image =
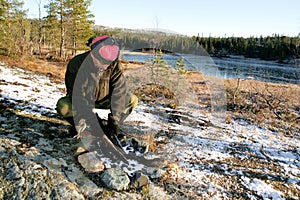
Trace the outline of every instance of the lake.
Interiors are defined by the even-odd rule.
[[[257,59],[250,58],[246,58],[239,56],[233,56],[229,58],[219,58],[206,56],[184,55],[178,55],[164,54],[163,58],[166,60],[169,65],[174,66],[178,58],[182,57],[185,59],[184,64],[186,64],[186,69],[190,69],[199,71],[206,75],[225,78],[237,78],[258,80],[267,82],[300,84],[300,66],[289,64],[281,64],[271,61],[264,61]],[[123,58],[130,61],[134,61],[143,62],[152,61],[154,55],[150,54],[136,54],[124,53]]]

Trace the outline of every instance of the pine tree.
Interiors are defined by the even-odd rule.
[[[86,43],[87,39],[93,35],[92,29],[93,21],[89,19],[93,17],[93,15],[89,12],[88,8],[91,3],[91,0],[69,0],[68,3],[70,10],[68,14],[69,15],[69,19],[71,19],[70,23],[67,25],[70,25],[68,29],[70,37],[70,43],[69,43],[72,50],[72,54],[76,54],[76,51],[84,48]]]
[[[59,48],[59,57],[64,58],[67,53],[66,50],[69,49],[72,51],[72,54],[76,54],[77,49],[84,49],[85,44],[88,39],[92,34],[92,30],[93,20],[89,20],[94,16],[90,14],[88,8],[91,4],[91,0],[52,0],[48,5],[48,23],[46,24],[50,25],[50,29],[52,24],[55,28],[59,27],[60,31],[59,30],[60,35]],[[56,22],[55,18],[57,19],[59,23]]]
[[[12,55],[16,55],[23,54],[28,48],[29,44],[28,39],[29,41],[29,23],[26,17],[26,11],[22,10],[23,2],[16,0],[0,0],[0,32],[1,30],[0,38],[0,53],[11,56]]]
[[[50,1],[48,5],[45,6],[45,7],[47,11],[47,15],[44,19],[44,26],[45,32],[44,43],[49,49],[49,50],[53,52],[53,50],[56,54],[57,55],[59,54],[58,50],[60,46],[59,47],[60,42],[59,37],[60,39],[60,25],[58,15],[58,9],[59,9],[58,5],[54,0]]]

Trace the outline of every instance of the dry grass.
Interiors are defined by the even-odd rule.
[[[300,130],[300,103],[299,99],[300,93],[300,86],[295,84],[280,84],[265,82],[237,79],[239,80],[226,80],[225,83],[228,99],[228,110],[234,113],[234,117],[246,119],[251,122],[275,131],[280,131],[287,134],[299,136]]]
[[[167,98],[160,98],[167,100],[164,104],[173,103],[178,103],[178,99],[182,99],[189,91],[196,95],[198,100],[202,105],[206,105],[209,110],[211,107],[211,91],[213,87],[218,87],[222,86],[226,93],[227,97],[227,118],[229,123],[231,118],[241,118],[245,119],[251,123],[254,123],[272,130],[282,131],[290,135],[298,135],[300,131],[300,103],[299,99],[300,93],[300,86],[295,84],[280,84],[250,80],[234,79],[222,79],[207,77],[199,72],[191,71],[187,71],[183,78],[189,81],[183,82],[186,85],[179,91],[175,91],[167,85],[175,84],[174,79],[179,78],[173,74],[169,78],[169,83],[164,85],[160,84],[154,87],[151,83],[151,69],[141,63],[132,63],[123,61],[124,70],[131,89],[137,93],[142,100],[154,101],[158,97],[162,96]],[[7,63],[11,66],[15,66],[38,73],[45,74],[51,78],[55,82],[63,82],[66,68],[67,62],[49,62],[45,60],[32,57],[22,58],[18,60],[0,56],[0,60]],[[212,83],[221,83],[214,86]]]
[[[291,136],[300,136],[300,85],[294,84],[283,84],[257,81],[253,80],[233,79],[226,79],[207,77],[199,72],[189,72],[185,75],[191,84],[194,91],[197,95],[200,104],[204,104],[208,106],[212,103],[212,99],[211,90],[215,87],[219,87],[225,90],[226,98],[227,116],[226,120],[229,124],[232,118],[241,118],[258,125],[275,131],[279,131]]]
[[[10,58],[2,56],[0,56],[0,61],[2,61],[8,64],[8,66],[14,66],[23,69],[35,72],[36,73],[43,74],[49,76],[53,82],[62,81],[64,81],[64,79],[66,68],[67,63],[65,62],[49,62],[46,60],[42,59],[38,59],[34,57],[25,57],[17,59]]]

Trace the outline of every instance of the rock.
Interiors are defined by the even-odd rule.
[[[37,143],[37,148],[43,149],[43,151],[54,151],[53,145],[51,145],[49,141],[47,139],[43,138],[39,138],[38,145]],[[37,134],[37,132],[34,133]]]
[[[25,155],[31,158],[35,158],[36,156],[40,155],[40,153],[39,149],[38,149],[35,147],[31,147],[26,151],[24,151],[24,155]]]
[[[76,186],[72,183],[66,180],[60,173],[55,170],[50,170],[20,155],[12,156],[14,159],[8,158],[2,160],[8,163],[4,170],[5,178],[0,176],[2,188],[0,194],[0,199],[81,199],[83,200],[84,198],[83,194],[81,194]]]
[[[133,177],[132,176],[132,181],[131,181],[133,186],[136,188],[140,188],[144,186],[147,186],[149,183],[149,177],[141,173],[135,173]]]
[[[144,153],[148,152],[149,148],[149,144],[146,144],[148,143],[142,140],[137,139],[133,137],[129,137],[131,138],[127,138],[123,141],[122,146],[125,147],[126,147],[126,151],[131,152],[138,152],[143,154]]]
[[[85,170],[89,172],[100,172],[104,170],[105,168],[104,163],[98,158],[97,153],[96,151],[92,152],[89,152],[78,156],[78,161]]]
[[[95,196],[100,193],[103,192],[103,189],[98,187],[95,183],[88,178],[84,173],[73,164],[71,165],[69,165],[64,171],[64,173],[70,182],[76,184],[79,189],[84,195],[85,196],[89,198],[87,199],[94,199]]]
[[[162,168],[158,168],[150,167],[146,169],[144,173],[152,179],[162,178],[161,177],[166,173],[166,169]]]
[[[86,152],[88,151],[82,146],[79,146],[76,150],[74,154],[76,156],[77,156]]]
[[[167,193],[163,188],[150,184],[149,189],[148,199],[155,199],[159,200],[161,199],[166,200],[175,199],[173,198],[167,194]],[[177,199],[179,198],[174,198]]]
[[[115,190],[119,191],[127,189],[130,182],[130,180],[126,173],[121,170],[122,169],[110,168],[103,172],[103,174],[101,174],[101,179],[106,186],[111,189],[115,189]]]
[[[50,194],[45,194],[46,198],[30,198],[33,199],[69,199],[84,200],[85,198],[84,196],[79,190],[76,186],[76,185],[64,179],[63,178],[63,177],[58,174],[50,174],[49,179],[51,182],[50,186],[48,186],[51,190],[50,198],[48,198],[46,197]],[[43,183],[47,181],[42,182],[42,181],[38,184]],[[38,194],[38,190],[34,192]],[[51,186],[52,184],[52,188]]]
[[[80,146],[81,144],[81,147],[87,151],[91,151],[92,150],[94,146],[93,146],[95,142],[98,139],[90,133],[91,132],[85,131],[81,133],[79,134],[81,135],[77,135],[73,137],[77,138],[79,137],[81,141]]]
[[[7,180],[11,180],[20,179],[22,177],[23,173],[18,166],[14,161],[10,161],[7,166],[6,178]]]
[[[49,170],[53,170],[60,171],[61,169],[61,167],[66,167],[67,165],[66,161],[64,159],[60,158],[58,160],[54,158],[50,158],[52,159],[45,160],[43,163]]]

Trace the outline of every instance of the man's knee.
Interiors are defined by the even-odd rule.
[[[60,98],[57,103],[56,106],[56,111],[62,116],[66,118],[67,117],[71,117],[73,116],[72,109],[72,105],[70,97],[66,96],[61,98]]]

